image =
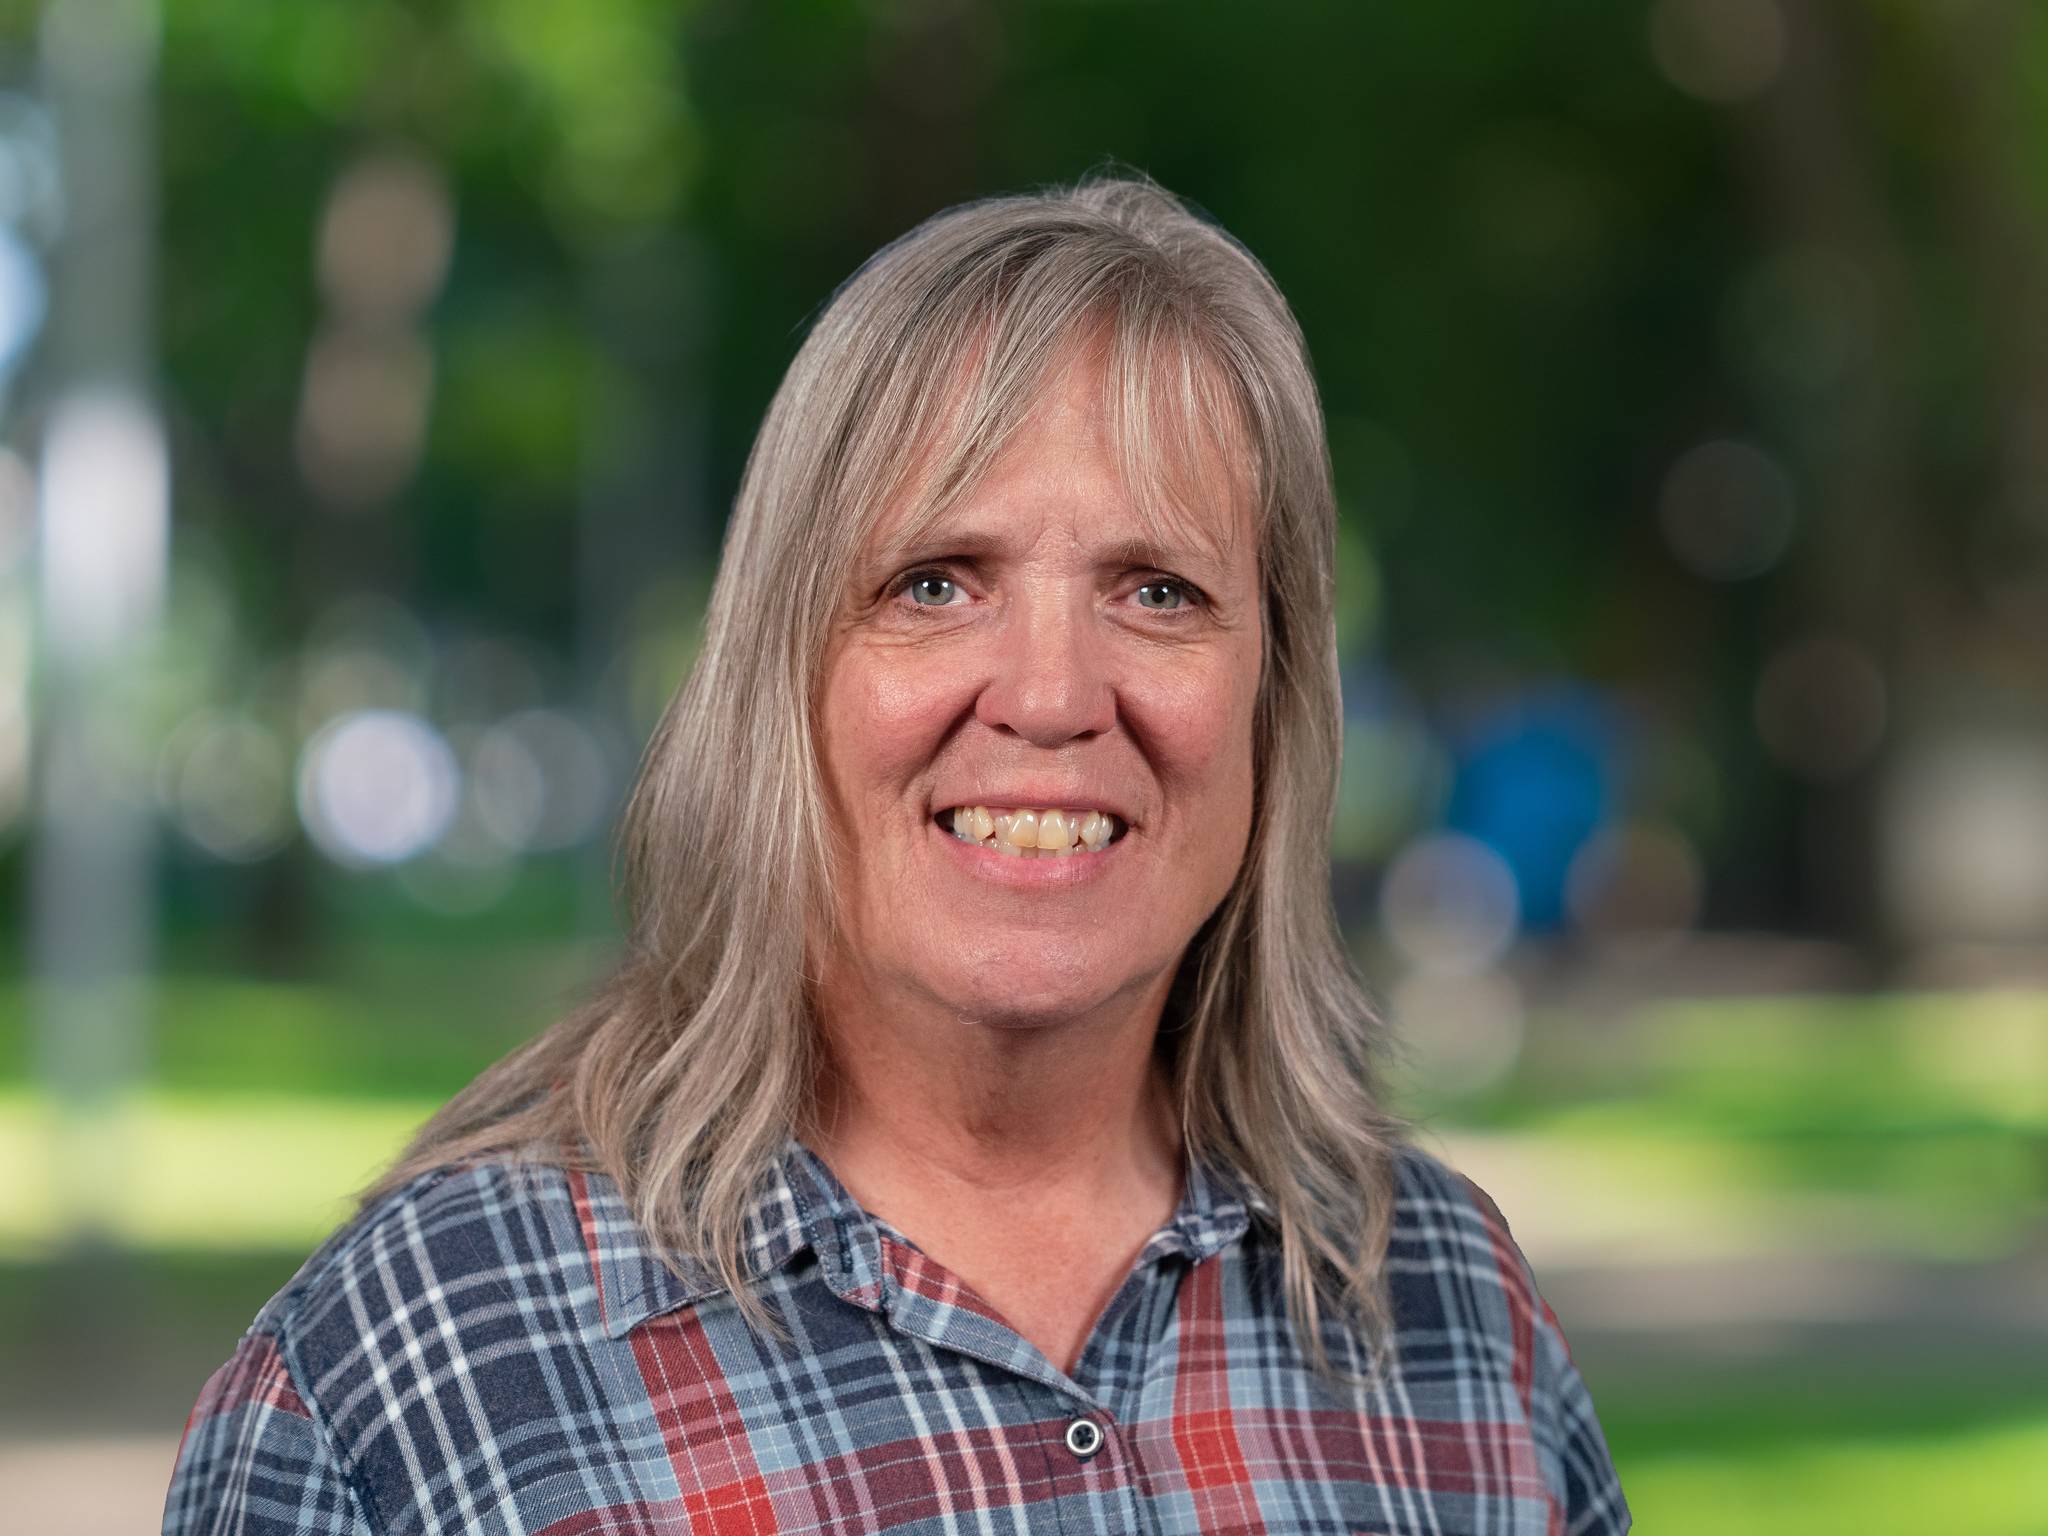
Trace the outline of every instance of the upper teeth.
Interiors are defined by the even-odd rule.
[[[1116,826],[1113,816],[1094,810],[1016,808],[1007,810],[975,806],[955,808],[951,817],[952,831],[962,840],[990,845],[999,851],[1014,855],[1046,853],[1066,857],[1081,851],[1098,851],[1110,841]]]

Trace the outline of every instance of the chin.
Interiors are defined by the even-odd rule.
[[[975,984],[975,979],[953,972],[932,977],[925,989],[955,1015],[987,1027],[1024,1029],[1055,1026],[1145,992],[1158,973],[1154,967],[1133,968],[1131,950],[1112,945],[1092,944],[1077,936],[1067,939],[1038,937],[1026,945],[998,947],[976,954],[975,970],[994,984]],[[1046,964],[1046,948],[1065,944],[1068,958],[1057,965]],[[1114,979],[1104,975],[1105,964],[1117,966]]]

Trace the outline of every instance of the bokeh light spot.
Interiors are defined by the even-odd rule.
[[[1952,732],[1913,749],[1894,769],[1886,786],[1880,844],[1883,894],[1894,920],[1909,939],[1918,942],[2037,942],[2048,929],[2048,739],[1990,732]]]
[[[1512,1071],[1520,1056],[1525,1033],[1524,1011],[1518,989],[1511,979],[1494,970],[1466,975],[1421,971],[1408,976],[1394,988],[1390,998],[1395,1032],[1401,1041],[1414,1088],[1425,1096],[1467,1096],[1498,1084]]]
[[[432,302],[446,276],[454,244],[454,213],[444,181],[430,164],[409,155],[392,153],[365,159],[350,167],[337,182],[323,213],[318,240],[318,271],[328,303],[350,320],[373,326],[406,323]]]
[[[572,717],[556,711],[537,709],[519,712],[487,731],[478,743],[473,764],[479,813],[485,825],[511,848],[537,852],[565,849],[586,840],[608,811],[610,771],[605,755],[592,732]]]
[[[1603,828],[1581,847],[1570,866],[1566,886],[1566,907],[1579,929],[1599,939],[1673,936],[1693,926],[1700,916],[1704,879],[1702,860],[1692,843],[1677,828],[1661,823],[1631,822]]]
[[[1751,98],[1767,88],[1781,73],[1786,45],[1785,22],[1776,0],[1657,0],[1648,17],[1650,50],[1661,72],[1679,90],[1704,101],[1727,103]]]
[[[1711,580],[1732,581],[1760,575],[1778,563],[1792,539],[1796,507],[1790,481],[1774,459],[1752,444],[1731,439],[1702,443],[1683,454],[1669,470],[1659,499],[1658,518],[1672,553],[1693,572]]]
[[[331,721],[308,743],[301,757],[298,787],[299,814],[318,847],[336,862],[354,867],[401,863],[427,850],[448,830],[457,806],[460,781],[456,758],[445,740],[421,717],[399,711],[370,709]]]
[[[1438,833],[1416,841],[1395,858],[1381,892],[1382,923],[1390,939],[1415,968],[1443,974],[1471,974],[1489,967],[1510,946],[1519,925],[1520,905],[1515,874],[1500,854],[1475,838],[1455,833]]]
[[[209,711],[194,716],[182,724],[166,743],[160,767],[159,794],[177,827],[195,845],[218,860],[248,863],[273,853],[287,841],[292,830],[289,757],[277,734],[250,718]]]

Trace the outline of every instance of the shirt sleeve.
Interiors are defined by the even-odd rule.
[[[163,1536],[204,1536],[232,1532],[247,1536],[375,1536],[325,1432],[298,1391],[273,1334],[251,1330],[232,1355],[206,1382],[185,1426],[166,1501]]]
[[[1495,1203],[1475,1182],[1461,1179],[1481,1213],[1507,1272],[1502,1279],[1520,1296],[1515,1299],[1528,1320],[1532,1361],[1531,1401],[1544,1422],[1538,1427],[1556,1457],[1551,1473],[1567,1536],[1621,1536],[1632,1528],[1632,1517],[1588,1390],[1573,1361],[1558,1318],[1536,1288],[1534,1275]]]
[[[1620,1536],[1631,1528],[1632,1518],[1588,1391],[1571,1358],[1561,1330],[1551,1309],[1539,1299],[1540,1322],[1536,1331],[1540,1373],[1548,1376],[1556,1416],[1555,1433],[1564,1486],[1562,1492],[1567,1536]]]

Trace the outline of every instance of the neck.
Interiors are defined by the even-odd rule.
[[[1077,1017],[1019,1024],[977,1021],[917,999],[879,996],[828,976],[818,1020],[825,1049],[805,1135],[856,1196],[879,1213],[964,1201],[1003,1200],[1010,1209],[1045,1212],[1128,1198],[1131,1190],[1177,1187],[1182,1139],[1169,1083],[1153,1049],[1170,976],[1136,996]]]

